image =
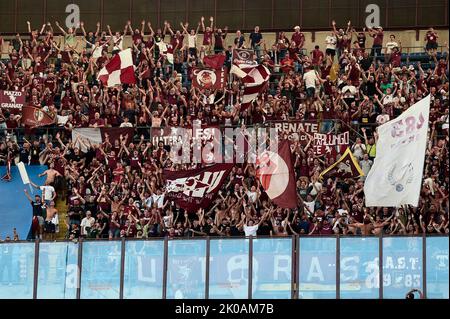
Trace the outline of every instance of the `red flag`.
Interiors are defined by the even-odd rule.
[[[297,207],[297,198],[295,178],[289,143],[286,139],[279,143],[278,153],[267,151],[263,152],[257,159],[257,175],[266,193],[273,202],[280,207],[293,209]]]
[[[98,79],[107,87],[111,87],[125,83],[128,84],[136,84],[136,78],[134,72],[133,58],[132,57],[131,48],[120,52],[111,59],[106,66],[102,68],[98,75]]]
[[[198,169],[183,171],[176,171],[164,170],[164,176],[166,180],[166,184],[167,198],[173,200],[181,207],[190,212],[194,212],[200,208],[206,208],[210,207],[212,203],[230,172],[234,164],[216,164],[208,167]]]
[[[226,83],[226,72],[224,69],[216,70],[203,69],[199,68],[195,68],[193,71],[192,81],[192,85],[197,88],[204,89],[217,89],[224,88]]]
[[[16,114],[20,113],[20,112],[24,106],[25,102],[25,93],[24,93],[20,91],[10,91],[0,90],[0,106],[3,110],[7,110],[11,113]]]
[[[225,55],[221,54],[217,54],[213,55],[205,56],[203,59],[203,63],[205,67],[213,69],[220,69],[223,67],[225,60]]]
[[[24,106],[22,109],[22,120],[26,127],[27,126],[32,127],[36,127],[48,125],[52,124],[56,121],[55,120],[51,115],[44,111],[36,107],[30,106]]]

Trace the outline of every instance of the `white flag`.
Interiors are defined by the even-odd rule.
[[[376,206],[391,207],[397,207],[408,204],[417,207],[422,183],[422,179],[427,141],[430,101],[430,96],[427,97],[416,103],[401,115],[395,119],[379,126],[377,131],[379,136],[377,144],[377,154],[373,166],[367,176],[364,187],[366,207]]]

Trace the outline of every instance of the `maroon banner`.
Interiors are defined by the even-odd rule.
[[[244,64],[250,65],[253,64],[257,64],[257,63],[254,59],[254,51],[250,49],[233,49],[233,64],[237,65]]]
[[[342,154],[346,150],[349,145],[349,131],[343,133],[335,135],[336,134],[328,134],[314,133],[314,146],[315,154],[319,156],[326,154],[332,154],[334,155],[338,153]]]
[[[231,170],[234,164],[216,164],[208,167],[198,169],[183,171],[176,171],[164,170],[164,176],[166,180],[166,196],[169,200],[173,200],[182,208],[190,212],[194,212],[201,208],[206,208],[210,207]]]
[[[192,81],[192,85],[197,88],[202,89],[210,89],[212,90],[224,88],[226,83],[226,70],[223,68],[219,70],[213,70],[207,69],[195,68],[193,71]]]
[[[22,109],[25,105],[25,93],[20,91],[10,91],[0,90],[0,107],[4,110],[9,112],[13,114],[19,114],[22,110]]]
[[[24,106],[22,109],[22,122],[28,127],[36,127],[48,125],[53,124],[56,120],[50,115],[46,112],[38,108],[31,106]]]
[[[213,55],[205,56],[203,59],[203,63],[205,67],[217,70],[222,68],[224,64],[226,58],[225,55],[221,54],[215,54]]]
[[[278,153],[270,151],[266,151],[257,158],[257,168],[256,172],[262,186],[269,197],[279,207],[292,209],[297,208],[297,203],[296,182],[293,168],[292,157],[288,140],[282,140],[278,146]]]

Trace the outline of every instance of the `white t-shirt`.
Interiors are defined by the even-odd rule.
[[[190,35],[189,33],[188,38],[188,47],[191,48],[196,48],[196,43],[197,35]]]
[[[310,183],[309,186],[313,188],[312,189],[310,193],[313,196],[317,195],[322,189],[322,184],[320,182],[316,182],[315,185],[316,188],[314,188],[313,183]],[[317,192],[316,190],[317,188]]]
[[[245,236],[256,236],[256,233],[258,229],[259,225],[255,225],[251,226],[244,225],[243,229],[244,229]]]
[[[113,50],[118,50],[122,51],[123,49],[123,36],[116,37],[115,34],[112,39],[113,39],[113,41],[114,45]]]
[[[248,191],[247,194],[248,197],[250,202],[254,203],[255,202],[257,197],[257,193],[255,192]]]
[[[393,41],[391,42],[387,42],[386,45],[386,52],[387,54],[391,54],[392,50],[394,47],[398,47],[399,46],[397,42]]]
[[[164,194],[159,195],[155,194],[154,195],[153,193],[152,198],[153,203],[156,203],[158,208],[162,208],[163,206],[164,198]]]
[[[307,206],[309,210],[310,211],[306,210],[305,212],[309,215],[314,213],[315,209],[314,206],[315,208],[315,200],[314,200],[310,202],[304,201],[305,206]]]
[[[317,77],[316,72],[315,70],[311,70],[307,72],[306,72],[303,77],[304,79],[306,88],[316,88],[316,83]]]
[[[86,217],[82,219],[81,224],[81,233],[82,235],[86,235],[87,233],[85,228],[87,227],[91,227],[90,228],[94,225],[95,221],[95,219],[91,216],[90,218]]]
[[[52,186],[40,186],[40,190],[43,191],[44,195],[44,200],[52,200],[53,195],[55,191],[54,187]]]
[[[336,48],[336,46],[337,40],[335,36],[330,36],[330,35],[326,37],[326,49],[330,49],[335,50]]]

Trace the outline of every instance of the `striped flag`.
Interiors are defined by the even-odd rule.
[[[120,52],[111,59],[101,70],[98,75],[98,80],[102,82],[106,87],[111,87],[125,83],[128,84],[135,84],[136,80],[131,49],[127,49]]]
[[[262,92],[265,90],[270,77],[270,72],[264,65],[260,65],[249,67],[243,67],[241,68],[235,65],[232,65],[230,73],[234,74],[239,77],[244,85],[244,91],[242,103],[242,109],[246,109],[258,96]]]

